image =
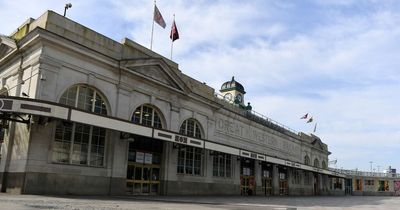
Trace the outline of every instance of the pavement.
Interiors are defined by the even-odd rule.
[[[253,196],[249,197],[237,196],[115,196],[111,197],[101,196],[65,196],[59,197],[55,196],[33,195],[16,195],[0,193],[0,209],[24,210],[41,209],[58,209],[79,210],[77,209],[100,210],[144,209],[155,210],[163,209],[174,210],[224,210],[228,209],[233,210],[306,210],[323,210],[328,209],[337,210],[341,209],[352,210],[364,210],[373,209],[396,210],[400,209],[400,197],[362,196],[337,196],[326,197],[322,196],[312,197],[271,197]]]

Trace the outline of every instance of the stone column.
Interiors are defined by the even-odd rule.
[[[263,194],[262,189],[262,165],[259,165],[263,162],[255,160],[255,165],[254,172],[256,185],[255,190],[255,194],[257,195],[261,195]]]
[[[279,195],[279,175],[278,168],[276,164],[273,164],[272,167],[272,194],[275,195]]]

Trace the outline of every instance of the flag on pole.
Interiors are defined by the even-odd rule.
[[[299,119],[306,119],[308,117],[308,113],[307,113],[302,117]]]
[[[163,28],[167,27],[166,26],[166,24],[159,10],[155,4],[154,7],[154,16],[153,18],[154,22],[155,22]]]
[[[305,123],[309,123],[313,122],[313,117],[312,117]]]
[[[173,42],[178,39],[179,39],[179,35],[175,22],[175,21],[174,19],[171,29],[170,37],[172,41]]]

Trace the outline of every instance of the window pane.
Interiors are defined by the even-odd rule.
[[[88,146],[91,127],[92,126],[76,123],[75,128],[74,141],[72,155],[72,163],[77,164],[87,164]]]
[[[153,127],[156,128],[162,128],[161,121],[161,120],[157,112],[155,110],[154,115],[154,123]]]
[[[53,160],[57,162],[62,162],[69,163],[70,161],[74,164],[80,164],[84,165],[88,164],[88,154],[90,154],[90,165],[95,166],[103,166],[104,164],[105,143],[106,129],[94,127],[87,125],[76,123],[74,133],[72,131],[73,123],[61,123],[56,127],[55,142],[53,149]],[[94,89],[84,85],[79,85],[70,88],[63,94],[60,100],[60,103],[76,107],[84,110],[106,115],[107,111],[105,100]],[[91,145],[89,145],[89,140],[91,140]],[[71,146],[72,148],[72,154],[71,151]]]
[[[194,148],[195,153],[194,158],[194,174],[197,175],[201,175],[201,171],[202,155],[202,149],[196,148]]]
[[[229,154],[225,154],[226,156],[226,177],[231,177],[231,155]]]
[[[53,148],[53,161],[57,162],[68,163],[69,161],[69,155],[71,144],[71,142],[72,124],[67,124],[59,123],[56,128],[55,140]]]
[[[185,147],[187,148],[186,150],[186,154],[185,169],[185,173],[188,174],[193,174],[193,157],[194,159],[193,148],[191,147]]]
[[[201,138],[201,132],[200,125],[196,120],[192,119],[188,119],[183,122],[180,128],[180,133],[191,137]]]
[[[218,156],[217,152],[214,152],[214,155],[212,156],[213,158],[213,176],[218,176],[219,173],[218,172],[219,167]]]
[[[187,120],[185,120],[182,124],[180,128],[180,129],[179,133],[185,135],[186,135],[186,126]]]
[[[201,136],[201,132],[199,126],[200,125],[196,123],[195,136],[197,138],[203,138]]]
[[[60,100],[60,103],[63,104],[71,106],[75,106],[76,96],[77,90],[77,86],[69,88],[67,91],[65,91]]]
[[[137,123],[135,124],[140,124],[151,127],[158,128],[162,128],[161,119],[159,114],[155,109],[150,106],[146,105],[142,105],[136,109],[132,117],[132,122]]]
[[[140,124],[141,111],[141,107],[138,107],[135,111],[133,117],[132,116],[132,121],[137,124]]]
[[[194,120],[187,120],[187,128],[186,135],[189,136],[194,137]]]
[[[184,169],[185,157],[185,152],[186,148],[182,147],[184,148],[180,148],[178,154],[178,158],[177,173],[184,173]]]
[[[107,115],[107,111],[106,108],[105,103],[101,98],[98,93],[96,93],[96,97],[95,104],[94,112],[100,114]]]
[[[104,154],[105,136],[102,134],[105,134],[105,128],[93,127],[92,137],[91,146],[90,161],[90,165],[95,166],[103,166],[104,158]]]
[[[147,106],[143,106],[142,121],[142,125],[148,126],[152,126],[152,113],[153,109],[152,108]]]

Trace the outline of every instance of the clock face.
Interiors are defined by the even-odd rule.
[[[243,99],[241,94],[238,94],[236,97],[239,102],[240,102],[241,104]]]
[[[225,94],[224,98],[229,101],[233,100],[232,99],[232,94],[230,93],[226,93],[228,94]]]

